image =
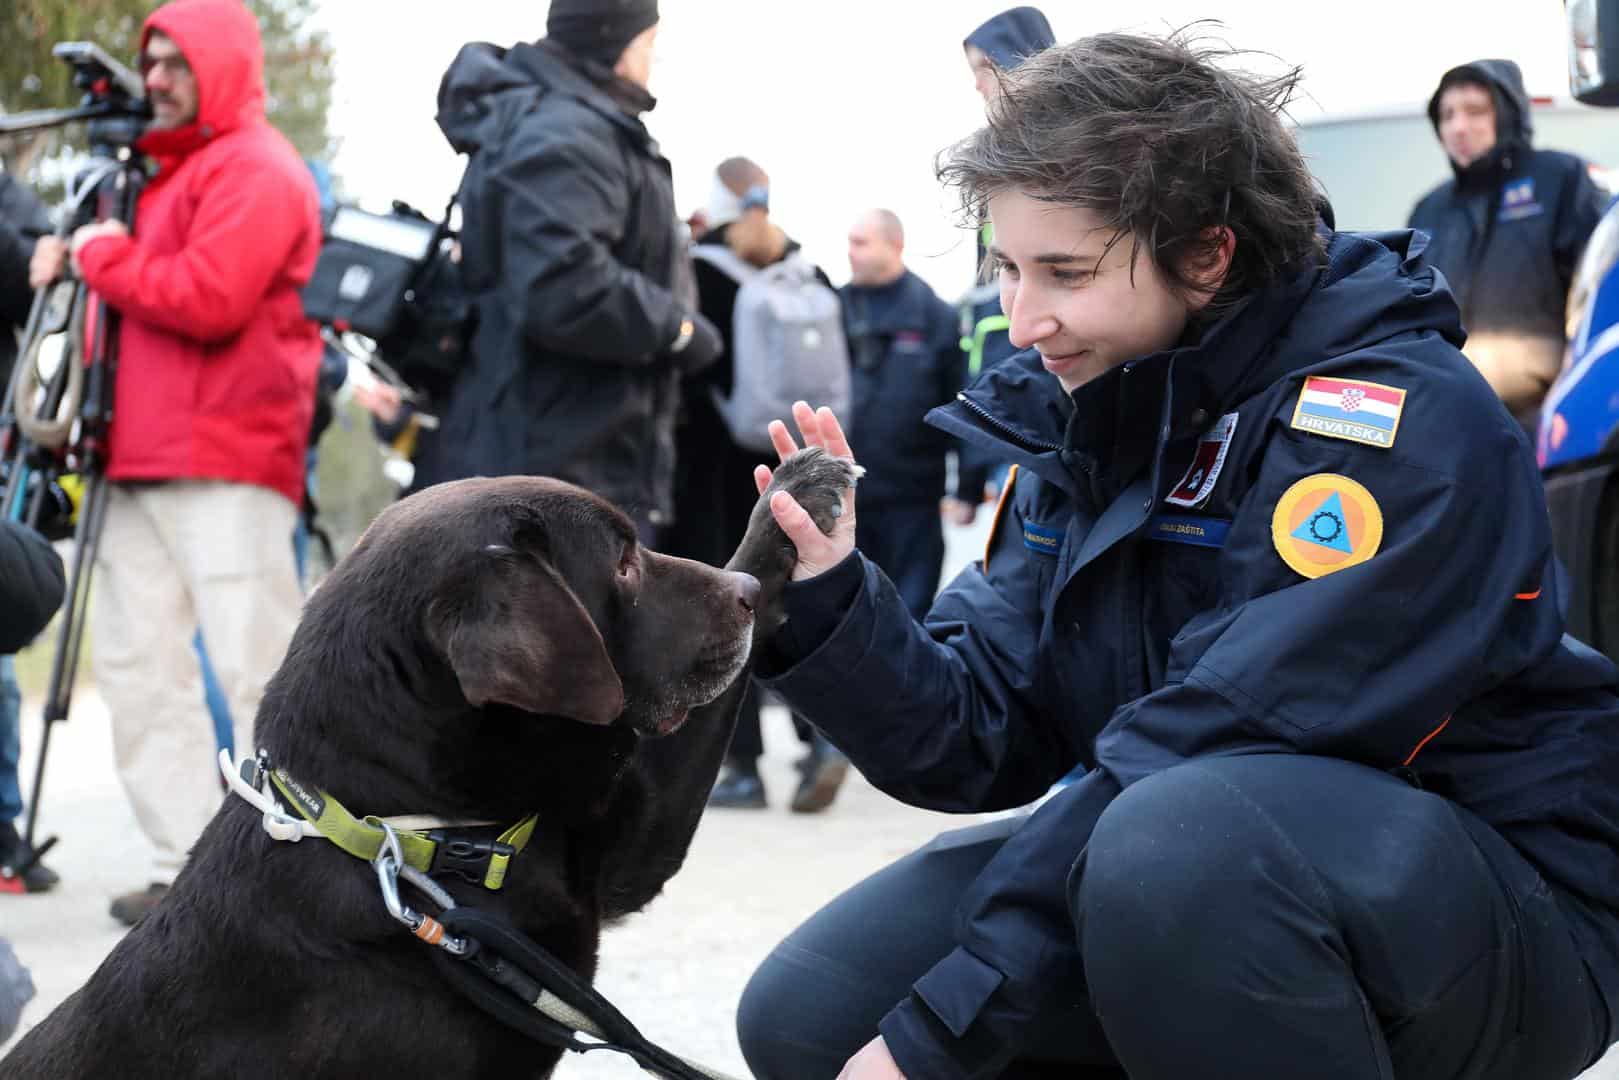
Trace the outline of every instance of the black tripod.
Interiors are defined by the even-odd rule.
[[[27,864],[10,868],[11,879],[18,880],[56,843],[56,836],[34,846],[46,761],[53,724],[67,719],[80,654],[91,578],[105,517],[107,436],[117,362],[119,314],[71,278],[42,288],[35,295],[12,376],[0,404],[0,516],[60,537],[71,519],[74,547],[43,713],[44,720],[24,834],[25,848],[34,852]],[[64,239],[85,220],[119,220],[133,231],[136,203],[147,173],[133,146],[145,123],[145,104],[139,100],[140,80],[93,47],[75,43],[56,47],[56,54],[74,65],[89,96],[81,108],[0,117],[0,135],[49,127],[75,120],[90,120],[91,164],[74,187],[57,236]],[[77,499],[67,493],[77,486]]]

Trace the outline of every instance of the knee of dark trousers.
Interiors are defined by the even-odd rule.
[[[751,1074],[759,1080],[793,1080],[802,1075],[806,1056],[815,1056],[823,1051],[808,1020],[815,1010],[802,997],[802,984],[795,976],[795,971],[781,962],[774,951],[755,972],[744,989],[737,1006],[736,1023],[738,1043]],[[834,1074],[841,1062],[826,1062]]]
[[[1295,917],[1300,906],[1316,911],[1325,901],[1309,869],[1280,830],[1269,826],[1229,783],[1197,765],[1185,765],[1146,778],[1129,787],[1105,809],[1068,880],[1069,903],[1090,980],[1124,969],[1148,983],[1158,978],[1177,978],[1189,963],[1220,964],[1265,938],[1264,921]],[[1154,964],[1166,965],[1154,975]]]

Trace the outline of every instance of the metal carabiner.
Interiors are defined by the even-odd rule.
[[[414,932],[421,926],[423,917],[403,903],[398,886],[399,868],[403,863],[402,849],[395,831],[392,826],[382,822],[381,827],[384,833],[384,841],[372,863],[377,875],[383,902],[390,915]]]
[[[401,868],[408,869],[396,831],[392,825],[385,822],[379,824],[384,833],[384,841],[372,862],[376,871],[383,902],[389,914],[424,942],[442,948],[456,956],[464,955],[468,948],[467,939],[453,936],[445,932],[443,925],[429,915],[415,911],[402,901],[398,884]]]

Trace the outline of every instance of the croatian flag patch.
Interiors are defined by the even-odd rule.
[[[1305,379],[1290,427],[1328,437],[1338,438],[1386,449],[1392,446],[1396,437],[1406,390],[1365,381],[1312,376]]]

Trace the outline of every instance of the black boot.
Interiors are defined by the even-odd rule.
[[[34,893],[47,891],[59,883],[59,876],[41,863],[34,861],[34,849],[25,842],[16,829],[13,821],[0,822],[0,891],[17,891],[13,888],[8,890],[5,885],[16,882],[16,868],[33,862],[21,877],[22,892]]]
[[[728,757],[719,778],[711,792],[707,806],[734,809],[764,809],[767,805],[764,788],[758,772],[757,759],[741,759]]]

